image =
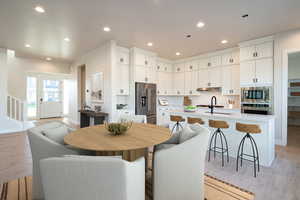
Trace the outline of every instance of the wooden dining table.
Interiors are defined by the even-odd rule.
[[[65,136],[64,141],[65,143],[74,147],[86,150],[94,151],[97,156],[122,156],[123,159],[129,161],[133,161],[141,157],[147,158],[148,154],[148,148],[167,141],[171,137],[171,133],[169,129],[164,127],[156,126],[158,125],[139,123],[133,123],[131,128],[124,134],[115,136],[108,132],[104,125],[100,125],[83,128],[77,130]]]

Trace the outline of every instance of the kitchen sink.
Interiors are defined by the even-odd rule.
[[[217,114],[226,115],[231,115],[233,113],[229,113],[219,112],[213,112],[213,114]],[[212,113],[208,111],[206,112],[204,113]]]

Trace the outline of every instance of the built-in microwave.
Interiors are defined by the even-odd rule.
[[[267,115],[272,113],[272,87],[250,87],[246,88],[241,88],[241,113],[258,114],[265,114]]]
[[[246,88],[241,88],[241,99],[242,103],[271,103],[271,87],[250,87]]]

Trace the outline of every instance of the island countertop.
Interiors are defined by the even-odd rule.
[[[171,114],[175,115],[179,115],[198,116],[211,117],[215,119],[228,119],[248,121],[255,121],[259,122],[266,121],[274,120],[275,119],[275,115],[265,115],[253,114],[249,114],[237,112],[228,112],[228,110],[226,109],[216,109],[212,115],[209,110],[210,109],[198,109],[197,111],[193,112],[187,112],[182,109],[173,109],[175,110],[170,109],[169,112]]]

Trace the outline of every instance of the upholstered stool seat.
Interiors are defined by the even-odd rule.
[[[185,122],[185,119],[183,117],[175,115],[171,115],[170,117],[170,121],[175,122],[176,122],[174,125],[172,129],[172,134],[174,131],[175,129],[176,131],[176,132],[183,129],[183,126],[182,126],[181,122]]]
[[[240,132],[246,133],[246,134],[242,139],[239,145],[237,154],[236,169],[238,172],[239,158],[240,160],[240,164],[242,167],[242,161],[245,160],[249,161],[254,163],[254,176],[255,178],[258,171],[259,173],[260,168],[259,159],[259,155],[257,145],[254,139],[250,134],[260,134],[261,132],[261,130],[259,126],[254,124],[248,124],[236,123],[236,130]],[[249,140],[251,145],[252,155],[246,154],[244,152],[244,145],[247,138]],[[250,160],[252,158],[254,160]],[[249,158],[250,158],[250,159],[246,159]]]
[[[227,140],[222,130],[220,129],[225,129],[229,128],[229,126],[227,122],[225,121],[209,120],[209,125],[211,128],[215,128],[216,130],[213,134],[210,141],[209,150],[208,161],[210,161],[210,154],[212,150],[214,153],[214,158],[216,157],[216,153],[221,153],[222,155],[222,166],[224,166],[224,153],[228,154],[227,155],[227,162],[229,162],[228,145]],[[218,137],[220,140],[221,146],[218,146],[217,141]]]
[[[188,117],[187,120],[188,125],[189,124],[193,124],[197,123],[202,125],[206,123],[200,118],[198,118]]]

